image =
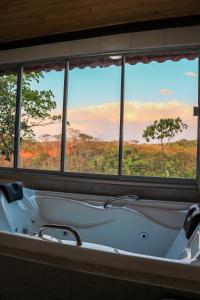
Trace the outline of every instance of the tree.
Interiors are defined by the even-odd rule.
[[[25,74],[23,78],[22,93],[21,128],[21,136],[20,134],[21,141],[26,140],[33,140],[35,135],[34,132],[34,127],[41,126],[45,126],[56,122],[60,122],[61,118],[61,115],[56,115],[52,114],[52,110],[56,109],[56,102],[54,99],[53,91],[49,90],[41,90],[41,91],[32,89],[32,82],[38,82],[44,77],[43,72],[38,73],[32,72],[31,73]],[[6,75],[0,76],[0,154],[4,156],[6,160],[10,161],[12,155],[14,150],[13,143],[14,145],[15,123],[16,97],[16,87],[17,79],[16,75],[10,74],[12,75]]]
[[[188,125],[183,122],[180,118],[181,117],[178,117],[174,119],[172,118],[160,119],[158,122],[157,120],[151,125],[147,126],[143,133],[143,138],[147,141],[145,142],[149,142],[152,140],[157,140],[161,143],[162,151],[163,155],[164,153],[164,149],[165,145],[169,144],[172,139],[179,133],[188,128]]]
[[[85,133],[83,133],[79,130],[77,129],[69,128],[68,130],[69,136],[73,141],[74,142],[79,141],[77,140],[82,141],[94,141],[94,137]],[[69,123],[67,125],[71,126],[69,124]]]

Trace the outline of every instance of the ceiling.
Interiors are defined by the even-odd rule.
[[[0,44],[17,41],[47,36],[63,33],[74,32],[119,24],[134,23],[152,20],[157,20],[187,16],[200,15],[200,0],[70,0],[0,0]]]

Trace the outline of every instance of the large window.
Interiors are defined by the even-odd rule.
[[[60,172],[60,174],[86,174],[111,175],[116,178],[145,177],[154,177],[192,179],[196,179],[198,172],[197,167],[199,158],[197,154],[199,150],[198,129],[198,116],[194,116],[194,107],[198,105],[198,57],[195,51],[182,51],[178,52],[167,51],[162,53],[138,55],[134,54],[101,55],[71,58],[61,61],[43,62],[11,68],[0,69],[0,167],[16,167],[20,169],[29,169]],[[20,69],[23,75],[22,80],[16,75],[20,76]],[[19,136],[14,135],[19,132]]]

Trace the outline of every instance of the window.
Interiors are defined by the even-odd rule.
[[[28,169],[56,170],[60,170],[60,158],[62,122],[62,114],[64,75],[64,63],[56,63],[56,70],[51,68],[49,65],[35,65],[25,66],[23,75],[22,94],[21,125],[21,136],[20,159],[20,167]]]
[[[114,56],[110,58],[109,56],[104,56],[85,59],[75,59],[70,61],[69,83],[68,114],[67,146],[66,169],[69,172],[93,173],[102,174],[117,174],[118,170],[119,129],[120,93],[121,63],[121,57]]]
[[[181,50],[177,52],[167,50],[162,52],[140,55],[128,53],[124,54],[97,55],[85,57],[75,57],[60,61],[41,62],[23,65],[23,78],[21,82],[17,76],[20,67],[0,68],[0,167],[16,167],[20,169],[26,169],[50,171],[56,171],[60,174],[75,174],[107,175],[113,178],[126,179],[132,177],[166,178],[191,179],[195,182],[199,172],[196,167],[200,159],[197,155],[200,142],[197,137],[198,129],[198,116],[194,116],[193,110],[194,106],[198,106],[198,80],[199,76],[198,63],[198,54],[194,51]],[[19,110],[21,115],[15,120],[16,114]],[[18,130],[20,126],[20,136],[15,136]]]
[[[181,59],[180,61],[167,60],[163,62],[153,61],[148,63],[126,64],[125,99],[124,130],[123,174],[127,175],[142,176],[172,177],[181,178],[196,178],[197,142],[197,117],[193,117],[193,107],[198,105],[198,82],[197,78],[198,70],[198,60]]]

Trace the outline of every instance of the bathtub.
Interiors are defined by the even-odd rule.
[[[199,283],[200,257],[200,227],[198,223],[189,239],[183,226],[188,211],[193,203],[170,202],[146,199],[139,199],[133,196],[112,197],[93,195],[86,195],[34,190],[23,188],[23,199],[8,203],[4,193],[0,191],[0,249],[4,249],[5,253],[11,253],[15,250],[17,254],[26,257],[30,252],[32,256],[37,253],[37,259],[41,255],[51,257],[47,262],[52,263],[57,263],[59,258],[59,264],[64,266],[66,262],[75,268],[82,268],[88,272],[99,272],[109,276],[124,276],[123,279],[134,280],[140,280],[144,282],[165,285],[167,276],[168,287],[172,286],[200,291]],[[181,282],[175,284],[175,278]],[[189,286],[183,284],[189,281]]]
[[[25,237],[39,238],[45,241],[58,242],[63,244],[63,246],[70,245],[76,246],[77,242],[74,238],[74,235],[67,229],[55,225],[63,225],[72,227],[77,231],[81,239],[81,243],[80,247],[128,255],[140,254],[150,256],[180,260],[185,263],[190,263],[198,259],[199,253],[198,241],[199,233],[199,227],[198,225],[190,241],[186,237],[183,228],[183,223],[190,204],[172,202],[154,201],[142,199],[139,200],[128,196],[112,198],[112,197],[72,194],[30,190],[25,188],[23,199],[10,203],[6,199],[3,192],[0,196],[0,230]],[[38,235],[40,228],[45,225],[42,234]],[[48,224],[51,224],[50,228],[48,228]]]

